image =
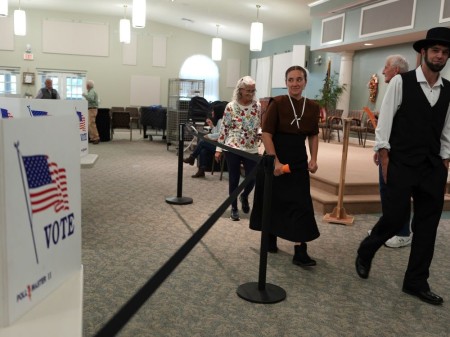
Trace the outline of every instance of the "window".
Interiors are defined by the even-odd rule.
[[[217,65],[209,57],[202,55],[193,55],[184,61],[178,76],[182,79],[192,79],[205,80],[205,84],[204,97],[207,101],[214,101],[219,100],[219,86],[218,82],[219,78],[219,73]]]
[[[69,72],[71,71],[66,72],[45,70],[38,70],[39,84],[40,88],[44,87],[45,79],[50,78],[53,83],[53,88],[57,90],[61,98],[61,99],[74,100],[78,100],[82,99],[83,90],[85,86],[86,80],[86,73],[82,72],[81,73]]]
[[[16,69],[14,68],[10,69],[4,68],[0,68],[0,94],[8,96],[9,95],[14,95],[19,94],[18,81],[20,72],[18,68]]]

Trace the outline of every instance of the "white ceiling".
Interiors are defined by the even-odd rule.
[[[152,21],[178,27],[208,35],[215,36],[219,25],[219,36],[225,39],[244,44],[249,44],[250,28],[251,22],[256,21],[257,12],[256,5],[261,5],[259,12],[259,21],[264,24],[264,41],[270,40],[308,30],[311,28],[310,8],[306,5],[314,0],[173,0],[147,0],[147,25],[151,25]],[[124,13],[123,4],[128,5],[127,18],[131,17],[132,0],[20,0],[21,9],[25,10],[29,8],[44,10],[52,10],[79,13],[84,13],[123,17]],[[9,8],[10,16],[19,5],[19,0],[9,0]],[[193,21],[191,22],[182,19],[188,19]]]
[[[259,21],[264,24],[264,41],[268,41],[311,29],[311,12],[308,4],[319,1],[311,0],[147,0],[147,25],[151,26],[152,22],[157,22],[216,37],[217,31],[217,25],[219,25],[219,37],[244,44],[249,44],[251,22],[257,21],[257,10],[256,5],[260,5],[259,14]],[[69,12],[73,14],[74,19],[83,20],[83,14],[114,16],[119,19],[124,16],[124,5],[128,5],[126,17],[131,18],[131,9],[133,0],[8,0],[10,16],[19,6],[19,1],[22,9],[34,9]],[[347,9],[359,7],[379,2],[382,0],[321,0],[319,4],[312,7],[312,15],[316,17],[325,17],[334,15]],[[337,52],[345,50],[352,50],[365,49],[413,41],[422,37],[424,33],[416,32],[395,37],[376,40],[374,45],[370,47],[365,46],[361,43],[333,46],[323,49],[324,51]]]

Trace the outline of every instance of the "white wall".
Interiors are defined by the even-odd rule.
[[[45,68],[69,70],[86,70],[88,78],[93,80],[101,102],[101,107],[120,106],[126,106],[130,104],[130,84],[132,76],[138,75],[161,77],[161,104],[167,105],[168,78],[178,78],[179,70],[184,60],[190,56],[197,54],[202,54],[210,57],[212,37],[149,21],[144,29],[131,31],[137,34],[137,65],[133,66],[122,64],[122,46],[119,42],[119,17],[96,16],[78,13],[39,11],[27,9],[27,35],[24,37],[14,36],[14,51],[0,50],[0,66],[11,66],[20,67],[21,72],[36,72],[36,68]],[[91,23],[104,23],[109,24],[110,43],[109,48],[109,56],[103,57],[42,53],[42,23],[44,19]],[[240,59],[240,70],[241,76],[249,74],[249,47],[246,45],[223,40],[223,54],[222,61],[217,62],[220,75],[220,100],[230,100],[233,88],[226,88],[227,59]],[[162,36],[167,37],[167,62],[165,67],[152,67],[153,36]],[[34,60],[29,62],[22,59],[27,44],[31,44]],[[39,89],[35,84],[27,90],[34,94]],[[4,32],[0,31],[0,39],[4,38]],[[21,94],[25,93],[26,89],[22,87]],[[84,37],[89,40],[89,35]]]

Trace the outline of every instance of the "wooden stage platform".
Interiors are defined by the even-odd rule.
[[[357,144],[357,140],[350,138],[350,143],[348,148],[343,205],[348,214],[356,214],[381,213],[381,206],[379,194],[378,173],[378,168],[373,161],[373,145],[368,143],[365,148]],[[311,174],[311,193],[313,200],[315,211],[323,214],[332,212],[338,201],[338,196],[341,166],[343,145],[342,142],[333,141],[330,143],[326,143],[321,140],[319,144],[318,163],[318,170],[315,174]],[[450,194],[446,194],[445,199],[444,210],[450,210]],[[449,191],[450,184],[447,182],[447,191]]]

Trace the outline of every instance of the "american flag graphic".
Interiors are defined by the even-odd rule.
[[[1,117],[5,119],[9,118],[13,118],[13,116],[7,109],[1,108],[0,107],[1,113]]]
[[[77,115],[79,119],[79,126],[81,131],[86,131],[86,123],[84,115],[80,111],[76,111]]]
[[[35,117],[40,116],[47,116],[48,114],[49,113],[45,111],[33,110],[32,110],[30,106],[27,106],[29,110],[31,116]]]
[[[59,168],[56,163],[48,161],[48,156],[44,155],[35,155],[33,156],[22,156],[28,185],[31,208],[32,213],[35,214],[52,207],[56,213],[65,210],[69,210],[66,169],[62,168]]]

